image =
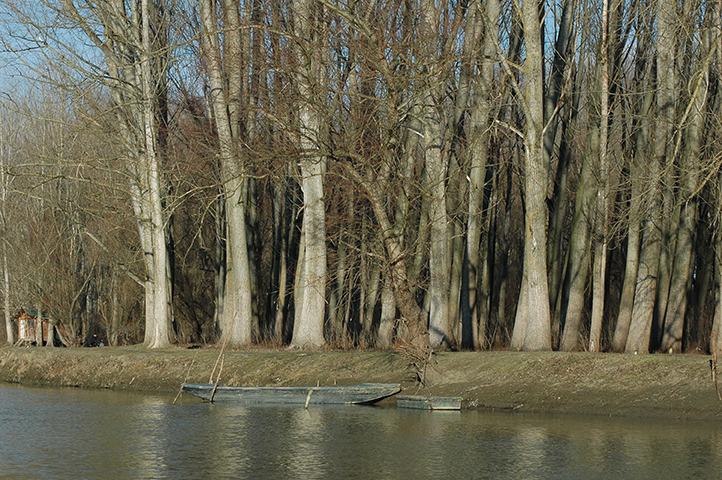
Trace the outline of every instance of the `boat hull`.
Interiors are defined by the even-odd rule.
[[[296,404],[300,405],[319,404],[372,404],[398,393],[401,389],[399,384],[387,384],[369,383],[350,386],[318,386],[314,387],[298,386],[243,387],[223,386],[215,386],[211,384],[193,384],[185,383],[182,388],[183,392],[190,394],[208,401],[248,403]]]

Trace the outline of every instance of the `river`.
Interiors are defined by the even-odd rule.
[[[480,411],[434,412],[360,406],[319,407],[253,406],[201,403],[185,396],[174,406],[172,397],[137,393],[51,388],[28,388],[0,383],[0,479],[438,479],[699,479],[722,478],[722,425],[712,422],[539,415]]]

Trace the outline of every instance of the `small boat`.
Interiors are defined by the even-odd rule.
[[[260,386],[256,387],[250,386],[240,387],[209,384],[201,384],[187,383],[182,385],[182,391],[208,401],[236,402],[247,403],[295,404],[308,406],[310,404],[372,404],[398,393],[401,389],[399,384],[364,383],[352,386]]]
[[[422,396],[403,395],[397,397],[397,408],[432,410],[460,410],[462,398],[460,397],[444,397]]]

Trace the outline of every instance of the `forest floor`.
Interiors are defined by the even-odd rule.
[[[447,352],[435,354],[436,384],[422,389],[415,380],[415,373],[404,356],[397,353],[370,351],[336,351],[306,352],[277,349],[252,349],[244,351],[225,351],[215,371],[220,373],[220,385],[346,385],[367,382],[401,383],[404,394],[462,396],[464,408],[533,412],[692,419],[722,419],[722,403],[718,398],[710,373],[710,355],[635,355],[545,352]],[[174,395],[184,382],[207,383],[219,357],[220,350],[213,348],[188,349],[179,347],[151,350],[138,346],[124,347],[72,348],[0,347],[0,381],[27,385],[66,386],[160,392]]]

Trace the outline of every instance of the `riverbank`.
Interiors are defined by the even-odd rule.
[[[343,352],[339,351],[303,352],[284,350],[225,351],[218,383],[232,385],[345,385],[366,382],[401,383],[405,394],[462,396],[464,407],[527,412],[722,420],[722,406],[710,377],[709,355],[632,355],[544,352],[448,352],[436,354],[439,381],[434,386],[422,389],[414,382],[414,374],[403,357],[394,353],[369,351]],[[149,350],[139,346],[125,347],[75,348],[40,348],[6,347],[0,349],[0,381],[27,385],[64,386],[157,392],[175,394],[183,382],[207,382],[219,356],[219,350],[211,348],[189,349],[175,347],[161,350]]]

